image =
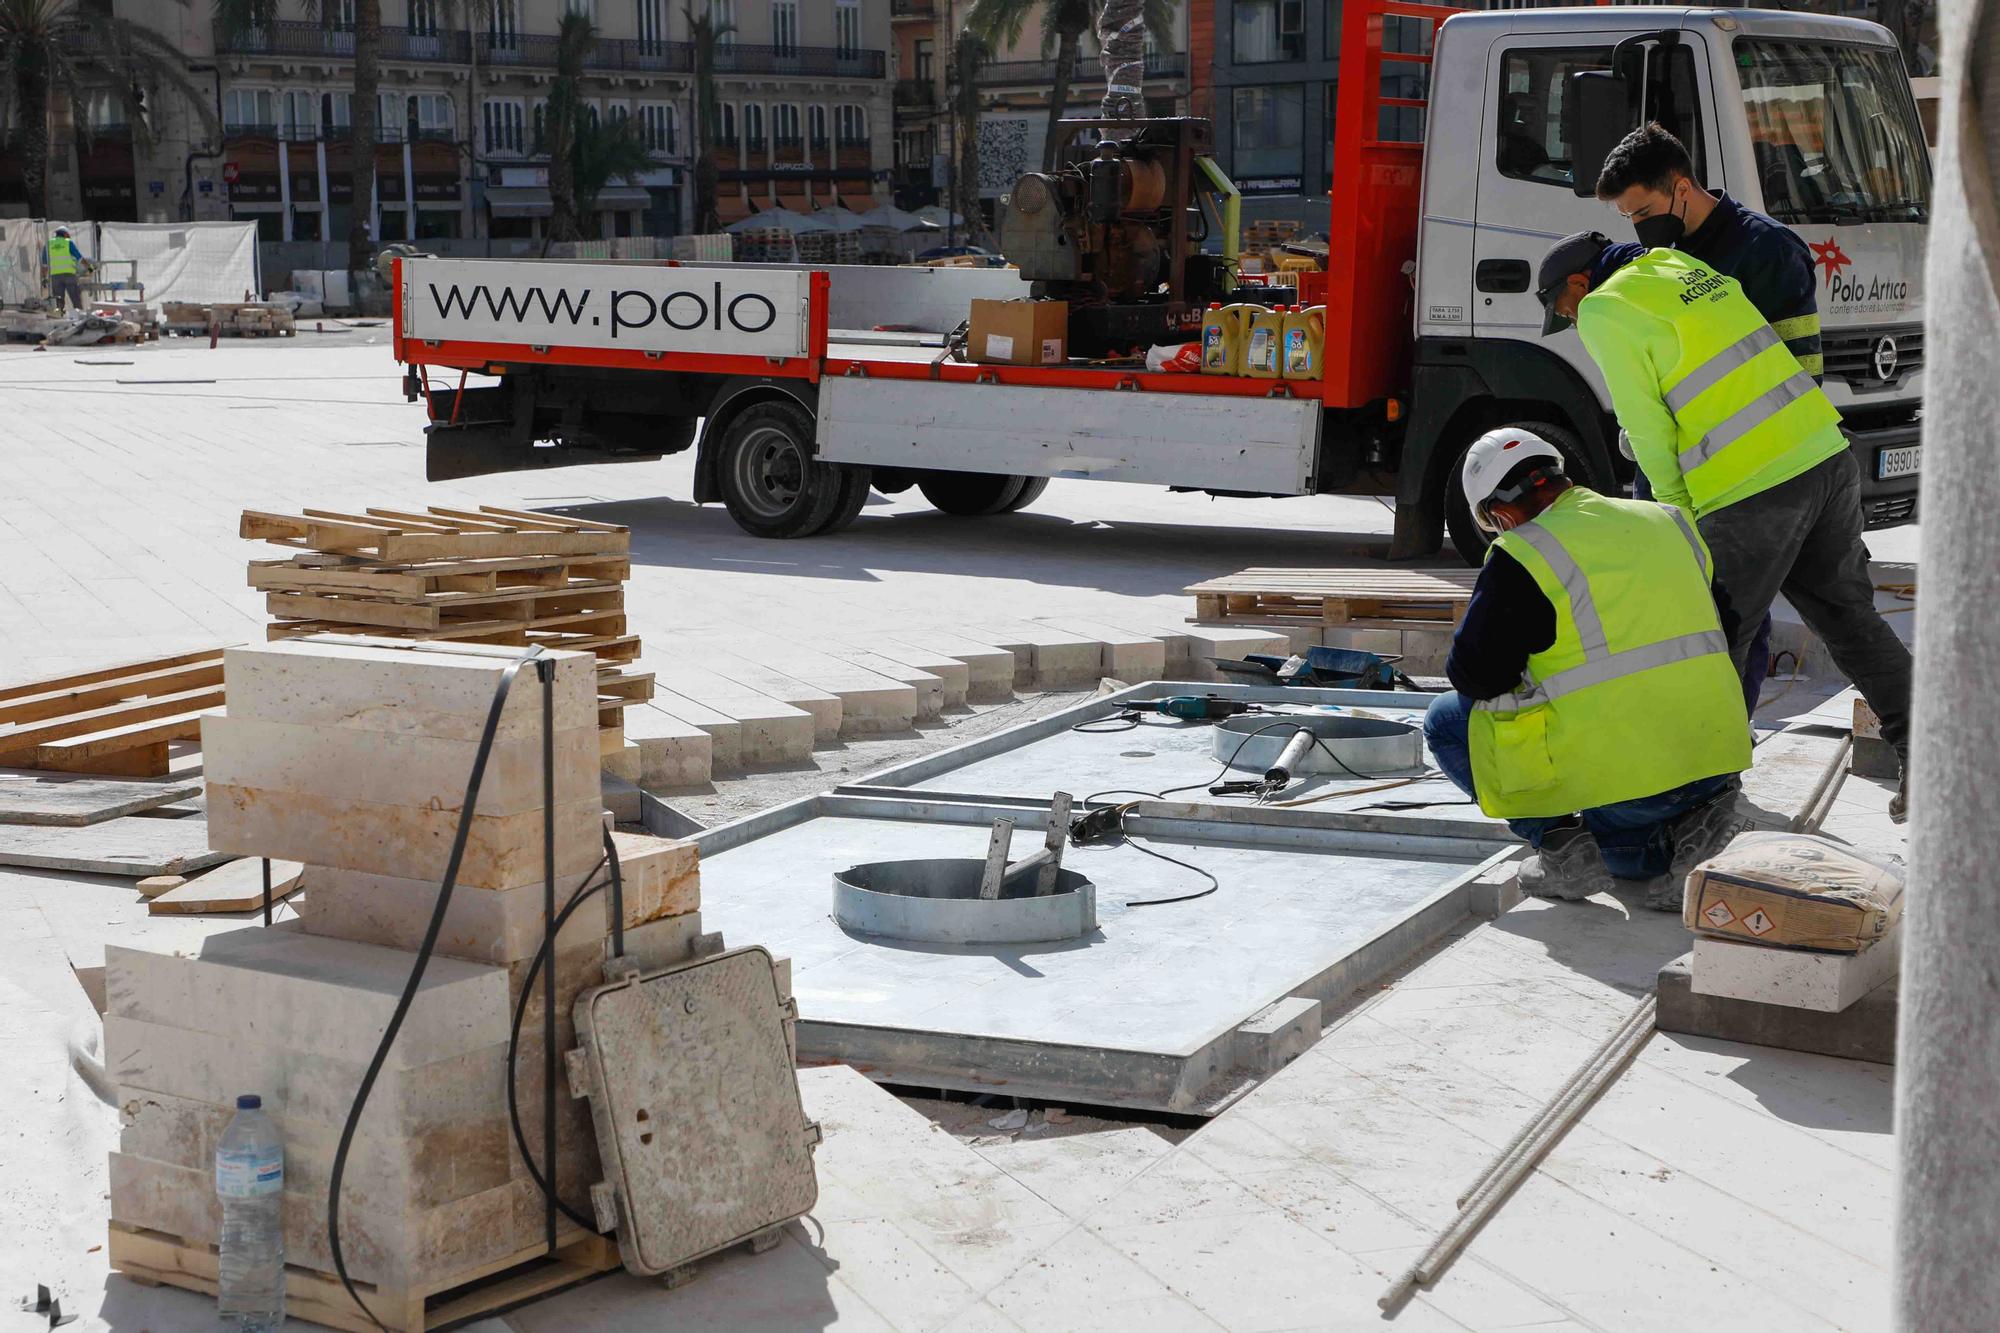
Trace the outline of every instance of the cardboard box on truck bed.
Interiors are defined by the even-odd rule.
[[[1741,834],[1726,848],[1689,873],[1684,898],[1684,925],[1698,933],[1773,947],[1855,954],[1887,937],[1902,912],[1904,885],[1899,870],[1819,835],[1768,832]]]
[[[1056,301],[974,299],[971,303],[967,353],[973,362],[1022,366],[1062,365],[1067,359],[1067,302]]]

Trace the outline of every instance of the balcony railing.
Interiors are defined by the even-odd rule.
[[[995,62],[986,65],[979,72],[978,81],[981,86],[1053,84],[1056,74],[1056,62],[1052,60]],[[1144,78],[1151,79],[1183,77],[1187,72],[1187,56],[1183,53],[1164,53],[1145,57]],[[1104,73],[1098,57],[1080,55],[1076,60],[1072,72],[1072,84],[1079,85],[1104,82]]]
[[[892,0],[891,9],[892,18],[915,17],[928,17],[935,14],[935,0]]]
[[[345,145],[352,139],[352,129],[347,123],[316,127],[310,126],[232,122],[225,123],[224,134],[226,140],[261,138],[302,145],[322,142]],[[419,143],[424,142],[456,143],[459,137],[452,128],[413,126],[402,124],[377,124],[374,139],[379,144]]]
[[[776,74],[869,79],[886,78],[886,52],[879,50],[845,50],[836,47],[778,46],[731,43],[717,48],[716,71],[722,74]],[[236,33],[216,27],[216,49],[225,55],[352,59],[355,34],[307,22],[281,21]],[[599,38],[584,59],[587,68],[598,71],[692,74],[695,63],[691,44],[645,39]],[[416,36],[406,30],[386,28],[382,32],[381,59],[394,62],[469,64],[475,36],[463,31]],[[545,69],[554,68],[558,41],[554,35],[478,33],[476,54],[481,65]]]

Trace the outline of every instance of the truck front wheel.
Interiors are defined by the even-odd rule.
[[[1474,441],[1468,439],[1452,460],[1446,483],[1445,505],[1447,526],[1454,546],[1468,565],[1480,566],[1493,539],[1479,527],[1472,515],[1462,484],[1463,458]],[[1571,480],[1582,485],[1596,485],[1580,438],[1566,427],[1539,421],[1502,422],[1497,428],[1515,428],[1536,435],[1554,445],[1564,457],[1565,472]]]
[[[987,516],[1008,512],[1016,503],[1029,479],[1015,476],[967,472],[927,472],[920,475],[917,482],[919,490],[934,507],[945,513],[961,516]]]
[[[790,538],[813,535],[825,528],[849,493],[840,469],[812,457],[813,421],[805,409],[790,401],[769,401],[753,405],[730,421],[721,444],[716,476],[723,503],[737,525],[755,537]]]

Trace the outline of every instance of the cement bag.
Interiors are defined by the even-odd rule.
[[[1853,954],[1885,937],[1901,915],[1904,891],[1902,872],[1892,864],[1821,836],[1801,833],[1761,832],[1740,835],[1724,850],[1689,872],[1684,899],[1684,925],[1698,933],[1783,948]]]

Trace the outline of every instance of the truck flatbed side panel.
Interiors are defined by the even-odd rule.
[[[399,352],[407,360],[425,360],[425,346],[540,348],[584,364],[617,364],[665,357],[748,357],[766,360],[815,358],[824,351],[826,277],[805,270],[692,268],[559,262],[413,259],[402,261],[399,300]]]
[[[1295,495],[1313,492],[1321,413],[1317,400],[1144,393],[868,377],[837,377],[821,381],[817,442],[821,459],[840,463],[1148,483],[1263,494]]]

